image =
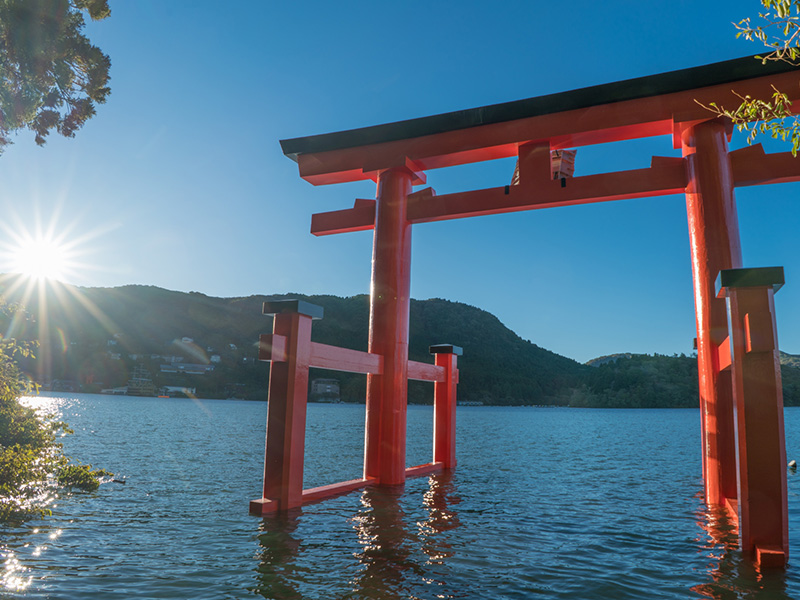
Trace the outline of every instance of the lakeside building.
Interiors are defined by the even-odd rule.
[[[212,364],[202,364],[180,363],[175,362],[168,364],[160,364],[160,373],[180,373],[196,375],[201,375],[213,371],[216,367]]]
[[[311,387],[310,400],[318,402],[340,402],[340,388],[339,381],[335,379],[326,379],[318,378],[311,381]]]

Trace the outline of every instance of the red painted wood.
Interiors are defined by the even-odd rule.
[[[558,182],[543,182],[548,178],[542,175],[534,192],[523,185],[511,187],[508,191],[503,187],[437,196],[412,194],[409,198],[409,222],[416,223],[552,207],[674,194],[683,192],[686,185],[683,164],[680,159],[653,157],[653,167],[646,169],[571,178],[563,189]],[[734,187],[800,181],[800,163],[790,152],[765,154],[760,145],[746,147],[730,153]],[[312,234],[325,235],[371,229],[374,225],[374,206],[360,206],[355,208],[312,215]]]
[[[732,360],[731,356],[730,339],[726,338],[718,347],[717,351],[718,357],[718,366],[720,371],[728,369],[731,365]]]
[[[739,512],[743,549],[753,552],[763,565],[785,564],[787,549],[785,456],[779,369],[767,321],[762,304],[739,306],[745,295],[737,293],[728,298],[732,319],[729,347],[726,308],[713,292],[717,272],[742,266],[734,187],[800,180],[800,165],[786,153],[766,156],[759,147],[728,154],[726,124],[712,120],[702,104],[739,105],[741,96],[770,97],[774,86],[798,95],[794,72],[727,84],[600,105],[414,138],[299,156],[300,176],[317,185],[376,178],[378,182],[377,205],[358,200],[352,209],[314,215],[311,232],[318,235],[374,228],[369,354],[354,353],[345,359],[339,350],[321,346],[315,350],[327,368],[367,369],[368,383],[364,474],[383,485],[395,485],[436,465],[455,465],[455,357],[437,358],[437,367],[446,368],[444,379],[436,369],[407,361],[410,246],[410,224],[498,213],[686,192],[695,297],[705,491],[707,504],[727,506]],[[655,158],[650,169],[572,178],[556,182],[550,181],[549,150],[667,134],[683,149],[683,160]],[[428,189],[409,196],[412,184],[423,183],[425,170],[517,155],[521,184],[440,196]],[[404,469],[407,377],[435,380],[434,464]],[[384,358],[381,375],[365,366],[375,354]],[[737,489],[736,452],[741,466]]]
[[[781,568],[786,566],[787,556],[781,547],[758,547],[756,550],[756,563],[762,568]]]
[[[444,381],[446,376],[445,369],[439,366],[427,363],[423,363],[414,361],[408,361],[408,379],[414,380],[435,382]]]
[[[286,313],[274,315],[273,334],[286,337],[286,361],[271,363],[269,386],[263,498],[276,501],[278,510],[285,510],[302,505],[304,451],[309,358],[310,354],[311,317],[295,313]]]
[[[533,179],[533,173],[518,185],[435,196],[423,202],[409,202],[408,219],[413,223],[418,223],[526,210],[682,193],[686,187],[686,178],[684,166],[680,161],[667,163],[659,163],[654,167],[636,170],[569,178],[563,186],[560,180],[551,180],[549,176],[549,165],[546,172],[541,173],[539,179]]]
[[[456,468],[456,390],[458,379],[457,358],[455,354],[435,354],[436,365],[442,367],[446,373],[443,381],[435,383],[434,390],[434,421],[433,428],[434,432],[433,457],[434,462],[442,462],[446,470]]]
[[[533,173],[523,176],[521,184],[517,185],[434,196],[430,194],[411,194],[408,204],[408,219],[412,224],[544,208],[629,199],[683,193],[687,185],[684,165],[682,159],[666,159],[655,157],[651,168],[570,178],[563,188],[560,180],[552,181],[549,176],[549,162],[546,170],[540,169],[539,179],[534,179]],[[369,216],[364,209],[348,209],[317,214],[312,217],[312,234],[322,235],[370,229]]]
[[[249,514],[255,516],[264,516],[278,512],[278,502],[270,499],[262,498],[261,499],[253,500],[249,502]]]
[[[766,565],[783,567],[789,555],[786,458],[781,377],[775,318],[773,287],[728,288],[733,356],[732,367],[738,436],[739,492],[739,526],[742,551],[751,554]],[[750,326],[751,347],[748,352],[748,335],[746,321]]]
[[[521,144],[518,149],[519,186],[529,189],[533,185],[542,182],[552,180],[551,161],[551,149],[549,140],[544,142],[532,142]]]
[[[766,154],[760,143],[736,150],[730,153],[731,164],[735,186],[740,187],[765,184],[795,182],[800,180],[800,161],[789,152]]]
[[[407,168],[386,170],[379,175],[373,251],[369,335],[369,353],[384,356],[383,375],[367,375],[366,435],[364,477],[377,477],[381,485],[394,485],[404,483],[405,477],[407,378],[408,370],[408,344],[410,295],[411,228],[406,216],[407,198],[410,192],[413,175]]]
[[[772,325],[772,315],[768,312],[760,312],[756,313],[744,313],[744,330],[745,352],[749,353],[753,352],[770,351],[777,347],[777,343],[774,337],[774,328]]]
[[[259,516],[286,511],[292,508],[383,482],[378,477],[366,477],[361,479],[341,482],[306,490],[302,490],[305,430],[306,396],[308,385],[308,368],[313,367],[381,375],[382,371],[383,357],[379,355],[310,342],[312,317],[304,314],[277,312],[274,317],[273,334],[262,335],[260,339],[260,358],[273,362],[270,377],[264,485],[262,498],[250,502],[250,513]],[[437,354],[437,360],[445,366],[413,362],[407,372],[409,376],[430,381],[455,381],[458,377],[451,366],[446,366],[444,357],[452,356],[451,365],[455,365],[455,355]],[[402,464],[403,478],[423,475],[444,470],[443,462],[434,462],[406,469]],[[404,461],[405,437],[395,448],[402,450]],[[378,454],[377,459],[382,460],[385,456]],[[400,460],[395,454],[391,459]]]
[[[732,175],[727,150],[726,125],[712,120],[687,129],[682,134],[683,152],[687,165],[688,183],[686,197],[696,310],[698,359],[703,446],[703,462],[706,502],[711,505],[724,505],[726,498],[736,498],[736,479],[732,388],[730,373],[722,371],[718,359],[718,348],[728,335],[727,313],[724,301],[715,297],[715,280],[720,270],[741,266],[742,260]]]
[[[360,206],[349,209],[314,214],[312,215],[311,232],[315,236],[366,230],[372,229],[374,226],[376,210],[374,205],[370,206]]]
[[[303,504],[307,504],[323,500],[350,492],[377,483],[376,478],[369,478],[365,479],[359,479],[341,482],[329,485],[312,488],[303,491]]]
[[[407,157],[424,170],[516,156],[518,145],[531,141],[549,141],[552,148],[569,148],[674,133],[674,123],[708,120],[709,112],[697,103],[715,102],[728,106],[737,106],[742,102],[731,91],[769,99],[773,92],[772,85],[797,97],[796,73],[785,73],[728,84],[584,108],[415,138],[326,152],[299,155],[298,162],[301,177],[316,185],[370,179],[371,172],[365,172],[364,165],[369,165],[371,171],[398,166]]]
[[[262,361],[286,362],[287,358],[286,349],[287,340],[285,336],[270,334],[262,334],[259,339],[258,359]]]
[[[310,366],[332,370],[366,374],[382,374],[383,357],[379,355],[312,342],[310,346]]]
[[[409,467],[405,470],[406,477],[416,477],[438,472],[444,470],[444,465],[440,462],[433,462],[417,466]]]
[[[734,533],[738,536],[739,531],[738,530],[739,515],[738,508],[738,499],[734,498],[726,498],[725,506],[727,513],[733,524],[735,529]]]

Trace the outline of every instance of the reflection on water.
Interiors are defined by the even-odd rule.
[[[412,524],[401,504],[409,499],[404,486],[389,487],[368,487],[360,492],[360,508],[350,519],[360,549],[353,553],[354,573],[345,597],[388,600],[416,597],[413,591],[421,586],[443,586],[444,582],[432,577],[430,565],[443,565],[455,550],[441,534],[459,526],[458,514],[451,507],[459,502],[450,473],[442,473],[428,477],[428,489],[424,492],[421,505],[424,510],[424,518]],[[262,520],[259,546],[258,584],[254,590],[266,598],[289,600],[304,598],[303,588],[309,577],[299,565],[304,541],[297,532],[304,516],[300,510],[287,515],[270,517]],[[434,595],[439,598],[452,597],[438,589]]]
[[[33,580],[32,576],[28,574],[29,569],[23,566],[13,551],[6,547],[0,549],[0,556],[3,560],[3,571],[0,580],[3,589],[10,591],[22,591],[29,587]]]
[[[420,541],[416,533],[407,528],[404,513],[399,503],[403,493],[403,486],[388,488],[369,487],[363,490],[361,494],[362,509],[353,519],[353,525],[357,533],[362,550],[355,555],[361,564],[360,572],[353,582],[355,597],[390,599],[408,597],[408,583],[411,578],[415,579],[422,576],[424,572],[414,559],[413,546],[420,546]]]
[[[420,597],[443,598],[465,597],[462,589],[453,594],[448,584],[446,567],[448,561],[469,552],[463,545],[453,544],[446,533],[462,526],[457,506],[461,501],[451,474],[444,473],[429,477],[428,486],[422,495],[411,498],[403,486],[390,488],[370,487],[360,491],[360,506],[350,519],[359,548],[352,555],[352,568],[340,567],[339,578],[346,572],[353,572],[347,591],[336,598],[395,600]],[[687,587],[694,597],[716,600],[793,600],[787,589],[787,576],[784,570],[761,571],[739,550],[737,525],[722,508],[704,508],[696,512],[695,519],[700,532],[693,542],[697,552],[703,558],[696,572],[701,583]],[[261,524],[258,584],[254,591],[266,598],[281,600],[297,600],[308,597],[305,592],[312,576],[305,565],[303,551],[318,552],[320,548],[306,545],[299,531],[305,517],[299,509],[292,514],[264,519]],[[567,590],[552,590],[554,597],[571,597]],[[421,517],[415,521],[409,513],[413,504]]]
[[[256,519],[247,515],[247,503],[262,489],[265,403],[205,401],[203,409],[191,401],[74,395],[55,399],[41,398],[37,406],[59,414],[76,432],[64,439],[67,454],[127,476],[127,485],[102,485],[96,493],[62,494],[51,518],[0,528],[0,599],[86,600],[263,598],[316,600],[374,598],[544,600],[737,599],[755,600],[800,598],[800,476],[788,476],[791,563],[785,572],[759,573],[738,550],[735,530],[723,514],[702,509],[699,412],[481,407],[459,407],[459,468],[451,475],[409,479],[402,494],[398,490],[368,489],[310,505],[286,517]],[[320,424],[307,439],[309,485],[331,483],[361,471],[364,407],[309,404],[310,422]],[[430,457],[431,408],[413,407],[409,419],[409,456]],[[786,409],[787,454],[800,457],[800,407]]]
[[[708,581],[690,588],[701,597],[716,600],[748,600],[752,599],[793,600],[787,592],[786,572],[782,569],[761,570],[753,564],[751,558],[740,551],[737,524],[722,507],[707,507],[697,515],[697,524],[707,534],[697,539],[699,551],[709,559],[707,569]]]
[[[460,499],[457,495],[454,488],[452,473],[446,472],[432,476],[429,480],[430,488],[424,495],[424,504],[427,510],[427,520],[417,523],[423,551],[429,556],[429,563],[442,564],[448,558],[452,557],[454,553],[452,544],[448,542],[447,538],[438,534],[458,527],[460,523],[457,512],[452,509],[451,505],[460,503]]]
[[[23,592],[29,589],[35,580],[33,566],[41,560],[46,551],[58,544],[59,539],[63,532],[60,528],[38,527],[30,527],[29,523],[22,523],[17,527],[13,528],[7,526],[3,541],[0,545],[0,557],[2,561],[2,572],[0,572],[0,588],[7,592]],[[0,597],[7,597],[0,593]]]
[[[27,534],[39,535],[39,528],[29,529],[25,527],[16,530],[11,527],[22,524],[13,522],[4,524],[3,538],[0,542],[0,559],[2,563],[0,574],[0,589],[10,592],[23,592],[29,588],[34,580],[31,569],[23,563],[29,557],[38,558],[46,548],[45,544],[38,545],[29,538]],[[8,497],[4,499],[7,505],[13,505],[23,512],[35,507],[42,509],[55,508],[56,494],[51,485],[38,490],[16,488],[19,493],[17,497]],[[59,420],[61,416],[61,399],[41,399],[32,397],[22,397],[20,403],[35,410],[40,418],[47,420]],[[56,539],[62,531],[58,530],[55,534],[51,535],[48,541]]]
[[[263,520],[258,538],[261,549],[257,570],[259,575],[258,584],[254,591],[268,598],[279,600],[301,599],[302,596],[296,586],[297,577],[294,560],[298,554],[300,542],[294,534],[298,526],[299,511],[294,511],[288,515],[277,515]]]

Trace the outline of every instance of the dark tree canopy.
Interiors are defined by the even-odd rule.
[[[11,142],[10,135],[20,129],[32,129],[37,144],[43,145],[52,129],[69,138],[95,113],[95,103],[104,103],[110,91],[108,86],[110,59],[83,34],[85,12],[94,20],[105,19],[110,13],[107,0],[0,0],[0,152]]]

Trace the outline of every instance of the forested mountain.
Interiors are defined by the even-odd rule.
[[[665,408],[670,407],[698,407],[698,378],[696,357],[625,354],[593,360],[588,363],[594,367],[582,385],[569,391],[568,404],[572,406]]]
[[[615,407],[698,407],[698,379],[696,357],[677,356],[618,354],[594,359],[586,364],[595,367],[581,386],[566,391],[566,403],[572,406]],[[785,406],[800,406],[800,356],[780,352]]]
[[[232,395],[253,399],[265,399],[269,366],[256,360],[258,335],[272,331],[272,318],[260,314],[263,301],[297,297],[325,308],[324,318],[313,323],[312,340],[360,350],[367,349],[369,302],[367,295],[347,298],[293,294],[222,299],[195,293],[174,292],[150,286],[126,286],[115,288],[81,288],[64,285],[27,288],[12,277],[0,278],[0,292],[8,301],[24,304],[31,318],[17,318],[7,329],[9,336],[42,341],[36,361],[22,361],[37,381],[47,384],[54,380],[73,382],[78,390],[89,391],[124,386],[136,368],[146,368],[158,386],[192,386],[200,397],[226,397]],[[517,404],[542,403],[565,387],[576,385],[588,367],[523,340],[486,311],[458,303],[437,299],[411,302],[410,359],[433,363],[428,346],[447,342],[465,348],[459,363],[461,373],[459,397],[464,400]],[[312,377],[334,377],[341,382],[343,400],[363,401],[366,376],[313,370]],[[162,372],[162,365],[171,360],[214,366],[202,375]],[[431,402],[432,384],[411,381],[409,396],[410,402]]]
[[[0,293],[8,303],[24,304],[27,312],[5,317],[3,331],[7,337],[41,340],[36,360],[22,359],[22,367],[44,385],[93,392],[126,385],[135,372],[148,372],[156,386],[184,386],[195,389],[199,397],[216,398],[235,397],[265,400],[269,366],[256,360],[258,335],[272,331],[272,318],[260,314],[263,301],[298,298],[324,307],[324,318],[313,323],[312,340],[359,350],[367,349],[369,300],[365,295],[348,298],[291,294],[237,298],[214,298],[195,292],[181,293],[150,286],[126,286],[114,288],[82,288],[58,284],[30,287],[16,277],[0,276]],[[522,339],[486,311],[457,302],[435,299],[411,302],[409,358],[422,362],[434,362],[427,349],[432,344],[448,343],[461,346],[459,400],[510,405],[543,404],[609,407],[646,406],[658,407],[697,406],[696,359],[682,356],[615,355],[580,364]],[[340,383],[342,401],[364,402],[366,376],[313,369],[310,378],[336,378]],[[800,357],[784,355],[785,404],[800,405]],[[432,401],[432,383],[409,382],[409,402],[426,403]]]

